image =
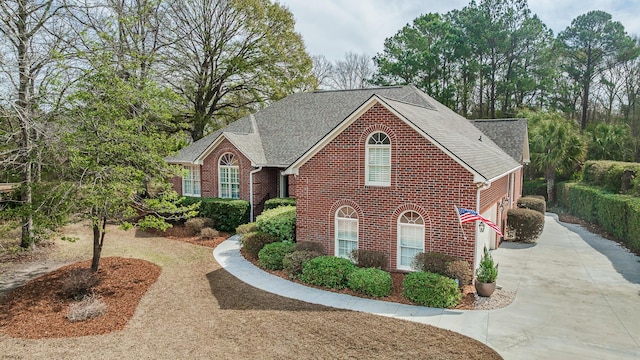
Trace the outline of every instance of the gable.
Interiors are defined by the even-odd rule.
[[[482,133],[462,117],[446,112],[439,112],[431,108],[407,104],[374,95],[299,158],[286,170],[284,174],[297,174],[299,168],[303,165],[347,128],[363,114],[374,106],[379,105],[388,110],[469,172],[474,175],[474,182],[486,182],[518,169],[520,166],[489,139],[482,139]]]

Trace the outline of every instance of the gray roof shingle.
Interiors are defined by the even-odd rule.
[[[528,134],[527,119],[520,118],[518,119],[486,119],[472,120],[471,123],[473,124],[489,137],[508,154],[521,164],[530,162],[528,150]]]
[[[486,179],[490,179],[513,169],[519,165],[486,136],[480,141],[481,132],[467,120],[411,85],[354,90],[332,91],[321,91],[293,94],[253,114],[254,120],[252,125],[251,116],[244,117],[184,148],[175,156],[166,158],[169,163],[195,163],[220,136],[225,136],[256,165],[280,167],[288,167],[328,134],[374,95],[404,116],[415,125],[475,171]]]

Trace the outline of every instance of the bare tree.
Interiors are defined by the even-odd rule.
[[[2,133],[6,146],[0,161],[5,169],[18,172],[21,179],[21,202],[25,210],[22,220],[21,246],[26,248],[33,244],[34,230],[32,207],[32,185],[39,180],[41,155],[37,146],[42,132],[37,129],[42,126],[42,100],[46,98],[46,84],[50,82],[55,75],[50,66],[61,52],[63,43],[56,24],[59,14],[64,7],[62,3],[54,0],[43,1],[29,0],[0,1],[0,41],[4,55],[0,64],[0,71],[4,82],[10,84],[3,100],[3,120],[8,126],[8,130]]]
[[[333,84],[334,68],[333,63],[327,59],[324,55],[312,55],[313,65],[313,74],[316,78],[318,83],[318,88],[331,88],[332,82]]]
[[[281,5],[267,0],[252,0],[240,2],[229,0],[188,0],[172,2],[168,25],[174,37],[164,56],[165,78],[179,94],[185,98],[190,107],[185,110],[185,116],[190,124],[190,133],[194,141],[203,137],[205,133],[226,124],[242,115],[253,106],[281,98],[296,90],[313,88],[316,84],[311,73],[312,62],[305,50],[301,37],[294,30],[294,22],[291,13]]]
[[[332,87],[336,89],[355,89],[367,87],[368,81],[373,75],[375,71],[373,63],[371,58],[364,54],[357,54],[349,51],[342,60],[337,60],[335,63],[332,79]]]

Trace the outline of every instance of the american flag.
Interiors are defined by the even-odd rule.
[[[468,222],[481,221],[485,223],[494,230],[495,230],[498,235],[503,236],[503,235],[499,227],[495,223],[490,220],[486,218],[481,216],[475,211],[463,208],[456,208],[458,212],[459,219],[461,224],[467,223]]]

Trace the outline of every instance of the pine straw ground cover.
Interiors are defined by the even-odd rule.
[[[0,355],[5,358],[18,359],[54,358],[75,359],[95,358],[114,359],[226,358],[231,359],[262,358],[295,359],[299,358],[458,359],[501,359],[497,352],[474,340],[453,332],[421,324],[356,312],[344,311],[285,298],[256,289],[241,282],[221,268],[212,258],[211,249],[153,235],[111,228],[107,235],[101,267],[114,294],[103,293],[102,297],[124,304],[117,312],[109,311],[95,328],[108,329],[101,335],[89,335],[88,331],[81,336],[27,339],[9,331],[18,319],[4,321],[0,327]],[[46,332],[58,331],[64,333],[72,326],[70,322],[42,321],[43,314],[33,310],[42,307],[37,302],[48,297],[54,298],[58,289],[54,284],[55,278],[68,269],[63,267],[2,296],[2,317],[22,316],[19,321]],[[66,228],[66,234],[81,237],[77,243],[57,242],[50,250],[49,258],[71,259],[84,254],[85,259],[91,255],[91,230],[79,224]],[[9,276],[29,264],[18,263],[2,267],[1,277]],[[6,307],[18,298],[25,300],[21,304],[29,308],[20,313],[17,308]],[[146,292],[136,290],[136,285],[153,283]],[[124,327],[111,326],[109,321],[119,322],[126,318]],[[125,292],[138,298],[125,300]],[[120,268],[108,274],[111,264]],[[162,269],[158,278],[154,265]]]

